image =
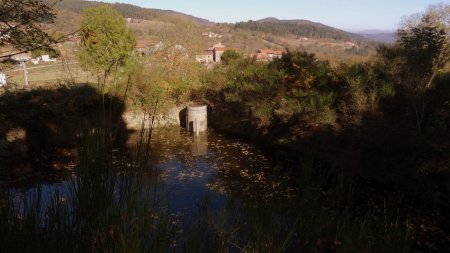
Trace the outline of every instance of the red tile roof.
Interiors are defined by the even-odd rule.
[[[259,60],[268,60],[268,58],[267,54],[261,53],[259,53],[255,55],[254,58],[254,59]]]
[[[273,51],[273,54],[276,55],[282,55],[287,53],[284,51],[279,50],[277,51]]]
[[[260,53],[267,54],[274,54],[274,51],[271,49],[261,49],[257,51]]]
[[[198,54],[199,55],[213,55],[215,54],[211,51],[207,50],[205,51],[203,51]]]

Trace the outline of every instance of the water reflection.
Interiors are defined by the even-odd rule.
[[[115,173],[97,174],[76,178],[61,184],[44,185],[27,191],[10,190],[7,197],[0,196],[0,200],[12,201],[16,208],[9,210],[10,203],[0,201],[0,217],[13,217],[12,227],[0,230],[10,235],[7,229],[14,231],[27,213],[33,222],[39,221],[38,231],[43,227],[53,232],[51,224],[62,225],[62,239],[54,242],[67,242],[66,249],[78,247],[78,241],[73,239],[73,228],[78,226],[77,236],[86,240],[85,245],[100,243],[99,248],[127,245],[131,248],[142,240],[145,249],[136,252],[296,252],[299,248],[304,252],[370,252],[363,245],[384,245],[393,252],[406,252],[409,241],[409,231],[398,225],[398,219],[393,223],[383,218],[384,224],[370,215],[353,218],[352,205],[346,198],[353,199],[351,192],[357,192],[340,179],[334,189],[317,187],[314,178],[326,179],[330,175],[318,173],[318,169],[306,160],[300,178],[301,188],[295,190],[291,187],[292,179],[277,169],[258,148],[239,140],[226,138],[210,130],[199,138],[178,128],[155,130],[151,147],[152,152],[148,171],[126,170]],[[8,237],[0,235],[0,243],[11,242]],[[384,240],[393,234],[398,234],[400,239]],[[15,234],[37,234],[33,230]],[[130,236],[130,231],[142,231]],[[60,235],[59,230],[55,230],[54,235]],[[15,248],[14,241],[9,248]],[[104,252],[117,252],[111,249]],[[129,160],[117,165],[126,164]]]
[[[199,132],[198,134],[194,134],[193,142],[190,145],[190,151],[193,156],[198,156],[205,155],[208,151],[208,137],[207,132]]]
[[[180,207],[182,202],[185,208],[192,208],[207,195],[217,204],[211,203],[211,208],[218,210],[223,204],[224,196],[239,198],[244,201],[250,200],[267,201],[283,198],[290,198],[294,196],[293,191],[287,183],[289,179],[282,173],[277,173],[267,157],[256,147],[242,141],[235,139],[226,138],[212,130],[202,133],[198,136],[178,128],[172,129],[160,129],[155,132],[152,145],[153,160],[159,171],[159,178],[173,190],[172,198],[174,207]]]

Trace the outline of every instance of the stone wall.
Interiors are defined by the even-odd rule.
[[[185,110],[187,105],[180,105],[174,107],[163,113],[158,114],[155,118],[155,127],[180,126],[185,124]],[[142,123],[145,119],[145,128],[149,128],[149,123],[150,125],[151,119],[148,115],[146,115],[142,112],[138,112],[126,111],[122,117],[128,129],[136,130],[140,130],[142,126]]]

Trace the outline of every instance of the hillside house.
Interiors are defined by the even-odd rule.
[[[202,36],[207,37],[212,39],[216,39],[219,38],[219,39],[223,37],[223,35],[211,32],[204,32],[203,34],[202,32]]]
[[[252,56],[252,57],[255,61],[260,62],[267,62],[269,61],[269,57],[265,54],[258,53],[253,55]]]
[[[209,64],[214,62],[214,55],[213,51],[206,50],[202,52],[201,52],[194,57],[196,57],[196,61],[202,64]]]
[[[196,61],[203,64],[208,64],[214,62],[219,62],[221,61],[221,57],[226,50],[226,47],[221,43],[217,43],[219,44],[212,45],[211,47],[204,51],[196,55]],[[212,57],[212,62],[211,60]]]
[[[142,55],[146,55],[150,53],[152,50],[152,44],[145,40],[137,40],[136,45],[135,47],[137,52],[138,52]]]
[[[222,47],[214,47],[213,54],[214,52],[214,60],[215,62],[219,62],[221,61],[221,57],[225,51],[227,49],[224,46]]]
[[[285,51],[268,49],[261,49],[259,50],[258,50],[256,55],[254,55],[254,59],[257,61],[271,61],[274,59],[281,59],[282,55],[285,54]]]
[[[41,55],[41,60],[44,62],[49,62],[50,60],[50,56],[48,55]]]

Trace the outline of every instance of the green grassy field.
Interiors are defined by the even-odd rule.
[[[31,85],[35,84],[52,83],[63,81],[73,81],[81,83],[88,82],[94,80],[91,74],[82,70],[78,63],[70,63],[67,65],[57,61],[57,63],[34,65],[28,64],[27,67],[29,84]],[[24,80],[23,71],[17,68],[7,72],[8,80],[9,83],[23,84]]]

